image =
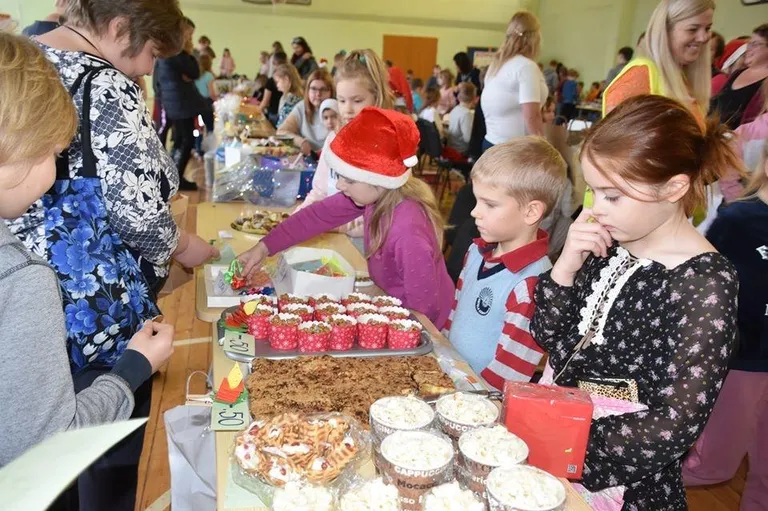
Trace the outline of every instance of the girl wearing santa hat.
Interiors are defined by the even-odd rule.
[[[362,216],[364,225],[364,243],[369,272],[373,281],[388,294],[400,298],[404,306],[425,314],[439,330],[447,319],[451,309],[454,286],[447,272],[441,249],[443,223],[434,194],[427,184],[411,176],[411,168],[416,165],[419,134],[416,125],[408,115],[368,106],[345,126],[321,155],[337,180],[336,185],[340,193],[334,194],[294,214],[274,229],[254,247],[239,256],[246,275],[256,271],[267,257]]]

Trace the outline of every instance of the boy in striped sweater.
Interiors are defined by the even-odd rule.
[[[474,370],[492,387],[501,390],[506,380],[529,381],[544,352],[530,334],[529,324],[534,312],[533,291],[539,275],[552,267],[548,255],[548,235],[538,226],[557,203],[565,185],[566,163],[558,151],[543,138],[528,136],[490,147],[476,162],[470,175],[477,204],[472,213],[480,234],[468,251],[457,286],[453,308],[444,331],[452,344]]]

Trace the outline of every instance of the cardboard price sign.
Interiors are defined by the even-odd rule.
[[[224,351],[246,356],[255,357],[255,352],[256,348],[255,344],[255,340],[252,335],[226,330],[224,336],[224,342],[223,347]]]
[[[247,400],[241,400],[233,404],[227,404],[214,401],[212,406],[211,419],[211,429],[215,431],[239,431],[245,429],[250,422],[250,419]]]

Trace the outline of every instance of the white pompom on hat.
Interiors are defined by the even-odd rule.
[[[353,181],[363,182],[389,189],[395,189],[403,186],[411,175],[411,168],[418,164],[417,152],[420,138],[418,129],[410,116],[391,110],[387,110],[375,107],[366,107],[356,117],[340,130],[328,148],[322,153],[331,171]]]

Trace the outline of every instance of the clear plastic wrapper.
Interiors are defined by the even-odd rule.
[[[257,495],[263,503],[269,506],[273,504],[276,488],[286,488],[297,495],[282,495],[285,502],[299,502],[303,498],[308,501],[315,497],[321,499],[321,492],[308,491],[308,495],[299,495],[304,485],[326,488],[332,495],[335,503],[339,493],[359,480],[358,472],[361,466],[369,460],[371,455],[371,437],[355,419],[339,413],[300,414],[289,413],[276,416],[268,420],[257,420],[237,436],[232,450],[231,463],[235,483]]]
[[[313,164],[306,162],[302,155],[279,157],[262,154],[249,154],[243,156],[241,161],[219,173],[215,180],[213,198],[214,202],[226,202],[242,200],[246,200],[256,205],[278,207],[289,207],[295,204],[302,184],[302,172],[314,170]]]

